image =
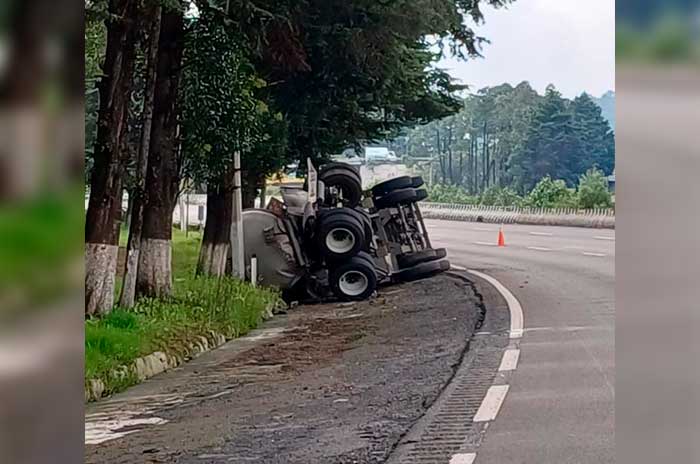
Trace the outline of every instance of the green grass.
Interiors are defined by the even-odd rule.
[[[278,294],[274,291],[262,288],[253,288],[248,284],[232,278],[195,277],[195,270],[201,237],[198,232],[189,232],[187,238],[183,231],[173,230],[173,260],[174,296],[168,300],[142,299],[131,310],[117,308],[102,318],[85,322],[85,379],[100,378],[105,382],[107,394],[117,392],[135,383],[136,379],[131,376],[119,379],[108,374],[114,370],[154,351],[183,352],[194,336],[208,334],[211,330],[232,339],[245,334],[259,324],[267,307],[277,302]]]

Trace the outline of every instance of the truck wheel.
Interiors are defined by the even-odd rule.
[[[415,202],[417,197],[416,190],[412,188],[406,188],[404,189],[396,190],[375,200],[375,206],[379,209],[389,208],[404,203]]]
[[[328,217],[340,213],[349,214],[355,217],[364,227],[366,246],[370,243],[373,235],[373,231],[371,219],[368,213],[360,207],[356,207],[352,209],[348,208],[330,208],[322,209],[318,212],[319,217]]]
[[[368,213],[363,209],[359,208],[355,208],[355,211],[361,216],[363,225],[364,225],[366,239],[368,243],[371,242],[374,233],[371,219]]]
[[[449,261],[445,259],[446,260],[424,262],[403,270],[398,273],[399,279],[406,282],[416,280],[434,275],[446,271],[450,269],[450,265]]]
[[[422,177],[423,176],[415,176],[411,178],[412,180],[412,187],[414,188],[418,188],[424,185],[424,181]]]
[[[356,256],[334,269],[330,272],[329,281],[332,291],[338,298],[348,301],[354,301],[366,299],[376,290],[377,282],[377,276],[373,265],[369,263],[362,257]]]
[[[338,201],[342,202],[344,207],[354,208],[360,203],[362,192],[362,188],[359,176],[353,171],[346,169],[341,169],[335,168],[324,172],[320,175],[320,179],[324,182],[326,190],[325,195],[325,204],[332,207]],[[339,191],[339,196],[332,195],[330,190],[332,187]]]
[[[319,232],[318,236],[321,251],[325,258],[339,260],[337,259],[348,258],[357,254],[361,249],[365,247],[366,241],[364,230],[364,224],[357,218],[348,212],[342,211],[337,213],[325,216],[320,219]]]
[[[353,174],[359,180],[361,180],[359,172],[357,168],[353,166],[346,163],[338,162],[332,162],[322,165],[319,172],[321,179],[324,174],[331,170],[344,170],[348,172]]]
[[[418,202],[426,199],[427,197],[428,199],[428,192],[424,189],[420,189],[416,190],[416,200],[414,201]]]
[[[438,260],[444,258],[447,254],[445,248],[439,248],[437,249],[428,249],[410,253],[405,253],[397,256],[397,260],[398,264],[401,269],[408,268],[424,262],[428,262]]]
[[[368,263],[374,268],[376,267],[375,263],[374,258],[372,255],[365,251],[361,251],[353,258],[361,259],[365,260]]]
[[[408,176],[401,176],[380,183],[374,186],[371,190],[372,194],[376,197],[380,197],[396,190],[401,189],[412,187],[412,178]]]

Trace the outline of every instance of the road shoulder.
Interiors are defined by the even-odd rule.
[[[481,301],[470,282],[443,275],[427,280],[383,289],[377,299],[348,305],[331,304],[301,307],[265,325],[261,331],[198,358],[194,363],[157,377],[120,396],[88,410],[87,428],[94,436],[121,411],[141,411],[131,417],[127,427],[113,428],[107,433],[126,435],[86,447],[86,462],[163,462],[184,463],[253,462],[346,463],[383,462],[410,428],[438,398],[463,361],[470,340],[483,315]]]

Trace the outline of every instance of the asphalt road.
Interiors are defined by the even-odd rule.
[[[505,231],[506,248],[496,247],[498,225],[431,220],[427,224],[434,247],[446,247],[451,263],[485,272],[498,279],[517,297],[523,307],[524,327],[519,364],[511,380],[509,392],[498,416],[488,429],[477,455],[476,464],[546,464],[585,463],[598,464],[615,462],[614,413],[615,390],[614,331],[614,282],[615,236],[612,230],[533,226],[507,225]]]

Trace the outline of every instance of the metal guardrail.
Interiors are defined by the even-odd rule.
[[[424,218],[477,222],[507,224],[558,225],[597,228],[615,228],[615,210],[611,208],[597,209],[508,207],[477,205],[468,205],[424,202],[420,204]]]

